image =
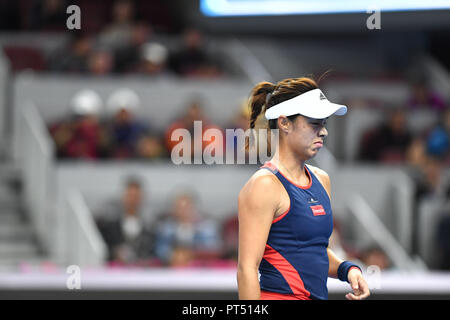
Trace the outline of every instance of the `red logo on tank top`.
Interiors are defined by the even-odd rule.
[[[322,205],[317,205],[313,206],[310,206],[310,207],[312,211],[314,216],[326,215],[326,213]]]

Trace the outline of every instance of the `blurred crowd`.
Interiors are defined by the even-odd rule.
[[[359,146],[358,160],[362,162],[369,162],[382,164],[405,165],[416,184],[416,201],[420,201],[422,198],[437,195],[448,199],[450,195],[450,182],[443,179],[443,171],[450,166],[450,107],[444,99],[430,89],[423,83],[412,86],[412,97],[406,106],[390,106],[379,111],[383,116],[382,122],[371,128],[366,129],[361,136]],[[420,129],[416,131],[411,116],[416,110],[422,110],[431,115],[433,120]]]
[[[190,147],[190,156],[193,160],[196,151],[203,152],[208,146],[214,149],[215,156],[223,156],[226,149],[231,148],[235,150],[240,146],[233,140],[227,146],[225,137],[225,129],[210,120],[206,115],[204,103],[200,96],[191,97],[180,115],[175,115],[174,119],[161,130],[155,129],[148,118],[144,120],[140,116],[143,106],[141,100],[136,92],[128,88],[119,88],[110,95],[105,104],[97,92],[90,89],[81,90],[74,95],[71,100],[68,114],[48,125],[49,132],[55,144],[57,158],[61,160],[82,160],[93,161],[110,159],[115,160],[141,160],[168,159],[171,155],[173,149],[180,143],[187,143]],[[227,124],[227,128],[247,130],[248,126],[249,109],[243,103],[231,121]],[[204,138],[204,133],[209,129],[217,129],[221,134],[222,141]],[[190,133],[189,137],[185,136],[178,138],[174,132],[178,129],[183,129]],[[200,135],[194,133],[194,125],[196,121],[201,121]],[[199,143],[201,147],[198,151],[194,146],[196,144],[195,139],[200,139]],[[184,152],[175,150],[178,154]],[[183,139],[191,139],[187,142]]]
[[[45,68],[51,72],[62,72],[70,74],[80,74],[98,76],[116,74],[130,74],[150,76],[170,76],[215,78],[223,75],[223,70],[218,55],[209,54],[203,35],[198,29],[192,28],[185,29],[180,37],[180,43],[171,48],[166,45],[163,40],[157,41],[151,26],[145,22],[137,22],[131,25],[111,25],[101,33],[97,35],[92,35],[80,33],[75,33],[71,38],[69,44],[51,54]]]
[[[104,105],[102,99],[95,91],[87,89],[79,91],[72,99],[70,112],[68,116],[53,123],[48,128],[55,143],[57,158],[62,159],[77,159],[94,160],[110,158],[120,159],[129,158],[157,158],[163,156],[164,151],[161,142],[157,136],[153,134],[151,126],[141,121],[134,116],[141,103],[139,97],[134,91],[124,88],[116,91],[108,98],[106,112],[103,109]]]
[[[174,267],[201,266],[220,267],[235,266],[237,258],[237,245],[238,233],[237,214],[233,213],[221,220],[201,212],[195,194],[189,191],[178,192],[171,201],[167,211],[157,213],[153,212],[153,207],[145,188],[137,177],[129,177],[125,183],[122,195],[104,206],[96,215],[97,225],[108,247],[108,265],[113,266],[139,266],[152,267],[163,266]]]
[[[450,264],[450,254],[447,222],[450,217],[450,182],[447,169],[450,168],[450,104],[441,96],[432,90],[423,78],[422,80],[413,82],[411,86],[411,95],[406,105],[381,108],[379,113],[383,115],[381,123],[365,130],[361,136],[357,160],[361,162],[368,162],[389,165],[403,165],[415,185],[413,209],[412,215],[413,229],[412,250],[416,255],[419,250],[420,228],[419,224],[422,219],[420,209],[423,203],[432,202],[442,204],[438,219],[437,227],[434,231],[433,243],[437,246],[442,254],[439,264],[441,268],[448,268]],[[425,125],[414,124],[413,118],[414,112],[421,112],[421,120],[427,120]]]
[[[380,112],[386,116],[379,125],[364,132],[360,141],[358,160],[371,162],[392,163],[406,163],[416,166],[422,164],[426,158],[432,157],[438,159],[447,165],[450,164],[450,144],[449,140],[450,120],[450,107],[440,95],[435,92],[427,85],[426,81],[422,81],[411,85],[411,97],[405,106],[389,106],[384,109],[380,108]],[[423,110],[435,116],[436,121],[429,126],[417,132],[414,133],[408,122],[408,118],[410,114],[418,110]]]
[[[162,1],[115,0],[99,1],[79,1],[69,2],[65,0],[37,0],[17,1],[1,0],[0,5],[0,17],[1,23],[0,30],[36,31],[60,33],[69,38],[63,45],[48,52],[37,46],[8,44],[4,45],[4,51],[11,61],[13,70],[32,69],[40,71],[57,72],[98,76],[116,74],[137,74],[150,76],[219,77],[224,74],[224,66],[219,54],[212,52],[204,35],[199,29],[187,26],[174,27],[169,16],[164,24],[159,21],[164,14],[158,15],[158,10],[170,15],[169,6]],[[67,30],[66,22],[69,16],[66,12],[67,6],[78,3],[81,13],[81,29]],[[17,21],[10,18],[17,14]],[[104,13],[109,13],[105,18]]]

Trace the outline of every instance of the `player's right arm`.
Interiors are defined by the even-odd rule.
[[[242,189],[239,195],[238,200],[239,230],[239,242],[238,263],[237,278],[239,295],[239,299],[252,300],[260,299],[260,289],[258,277],[258,271],[259,265],[263,256],[270,228],[275,214],[279,208],[280,200],[279,183],[272,174],[260,174],[257,172],[247,183]]]

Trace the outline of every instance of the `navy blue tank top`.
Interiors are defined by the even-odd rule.
[[[288,193],[290,200],[290,207],[285,213],[273,220],[269,234],[263,258],[259,266],[261,290],[287,294],[293,294],[301,298],[320,299],[328,299],[327,283],[329,264],[327,252],[328,243],[333,229],[332,211],[329,196],[321,183],[305,164],[305,169],[310,179],[309,185],[303,187],[295,184],[288,179],[270,162],[266,162],[262,168],[270,170],[280,181]]]

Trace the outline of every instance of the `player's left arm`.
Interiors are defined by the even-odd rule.
[[[367,298],[370,294],[369,288],[366,281],[363,277],[361,270],[355,267],[349,269],[347,276],[348,281],[352,287],[353,293],[348,293],[346,296],[347,299],[352,300],[361,300]],[[327,252],[329,260],[329,269],[328,273],[329,277],[338,278],[338,271],[340,264],[344,261],[337,256],[330,248],[327,248]],[[328,195],[331,201],[331,184],[329,176],[325,171],[316,167],[309,166],[322,184]]]

